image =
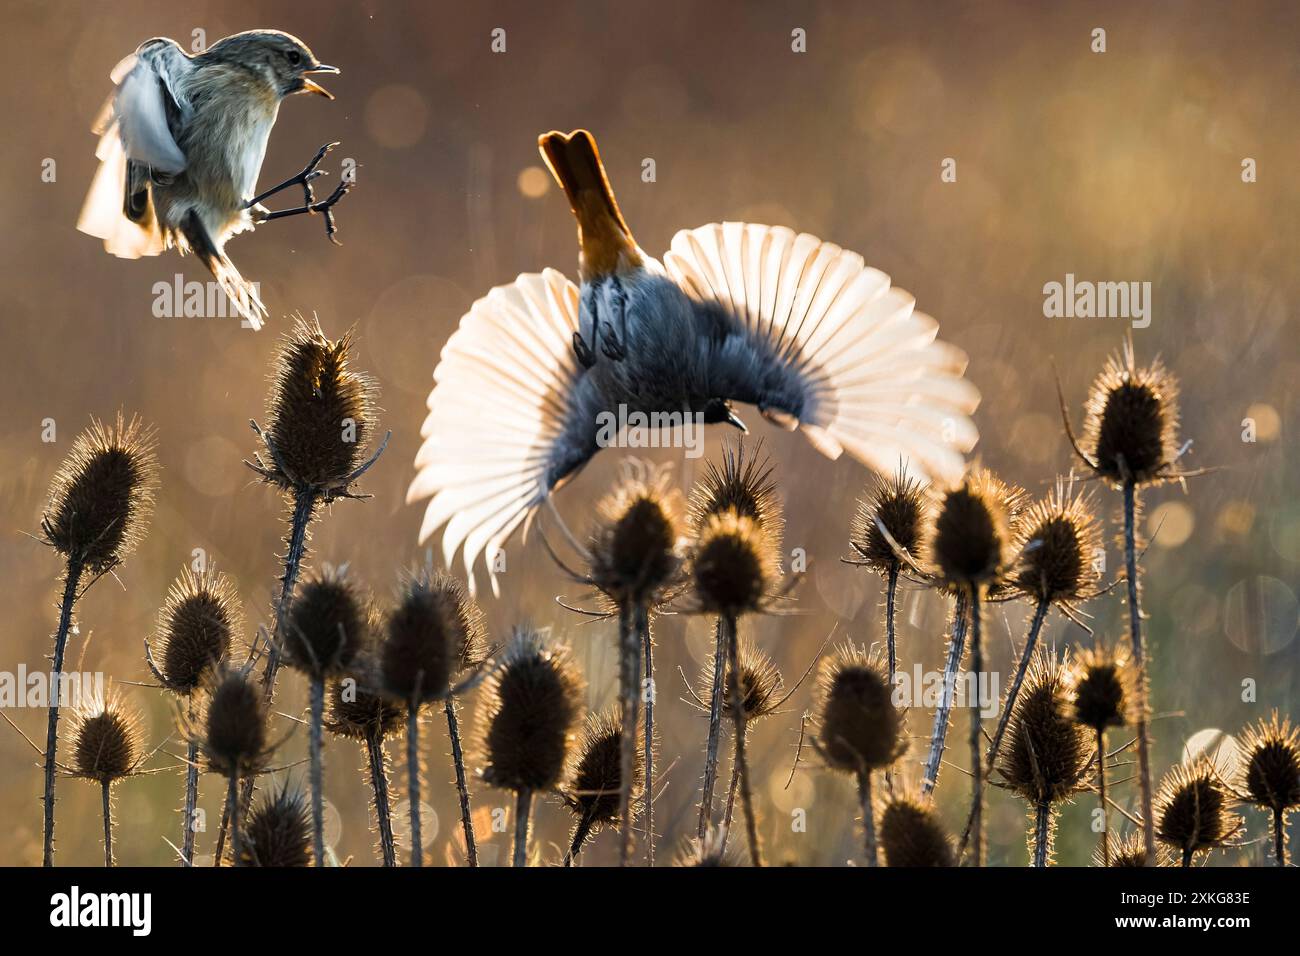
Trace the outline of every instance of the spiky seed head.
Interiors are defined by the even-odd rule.
[[[286,783],[277,793],[264,797],[248,816],[241,839],[241,855],[236,865],[270,868],[308,867],[312,862],[312,820],[309,806],[303,792],[289,789]]]
[[[1236,788],[1249,798],[1250,802],[1279,814],[1300,805],[1300,731],[1292,725],[1290,719],[1280,720],[1278,712],[1273,710],[1271,717],[1245,729],[1239,740],[1244,759],[1239,762],[1239,780]]]
[[[1146,868],[1146,857],[1145,844],[1142,834],[1139,830],[1122,839],[1117,839],[1113,835],[1109,837],[1111,842],[1109,864],[1113,868]],[[1164,846],[1157,846],[1155,866],[1159,867],[1168,866],[1168,858]],[[1100,847],[1093,852],[1093,864],[1100,867],[1105,865],[1105,860]]]
[[[879,834],[885,865],[891,867],[949,867],[954,865],[954,853],[951,839],[929,799],[897,793],[886,801],[880,817]]]
[[[747,722],[755,721],[771,714],[780,703],[779,695],[783,685],[783,679],[773,660],[753,642],[747,638],[741,638],[738,645],[739,679],[742,706]],[[701,700],[708,700],[712,692],[714,673],[711,659],[705,666],[701,675],[699,696]],[[731,683],[724,674],[722,697],[722,708],[724,713],[730,714],[732,706],[730,687]]]
[[[1136,676],[1127,651],[1123,645],[1101,646],[1083,650],[1075,659],[1070,671],[1070,696],[1073,704],[1072,715],[1076,722],[1096,732],[1100,732],[1112,727],[1120,727],[1134,720],[1133,709],[1136,701],[1135,686]]]
[[[1031,805],[1055,803],[1066,799],[1079,789],[1088,766],[1091,749],[1090,735],[1081,725],[1073,721],[1069,692],[1067,663],[1058,661],[1046,648],[1040,648],[1031,663],[1024,686],[1013,709],[999,768],[1009,787]]]
[[[579,820],[588,820],[595,830],[606,825],[618,826],[620,813],[622,728],[619,714],[615,710],[588,716],[572,767],[568,773],[562,796],[565,804]],[[639,747],[635,753],[633,785],[633,807],[639,797],[644,781],[644,765],[642,753]]]
[[[210,770],[228,777],[236,774],[247,777],[262,770],[269,755],[266,711],[260,690],[245,670],[224,668],[212,672],[205,716],[197,741]]]
[[[330,340],[315,320],[299,319],[283,340],[273,368],[266,436],[275,453],[271,461],[264,462],[277,484],[287,490],[316,489],[327,496],[344,490],[349,476],[363,463],[368,444],[376,428],[376,387],[372,378],[355,369],[351,361],[352,332],[345,333],[339,340]]]
[[[724,443],[721,467],[712,460],[706,462],[705,473],[692,490],[690,504],[690,517],[693,530],[699,534],[712,516],[728,513],[750,518],[769,534],[778,550],[784,529],[784,515],[777,495],[771,459],[763,453],[761,440],[748,456],[742,439],[734,445]]]
[[[129,555],[141,539],[152,511],[158,476],[155,432],[135,417],[125,423],[120,411],[112,427],[92,418],[90,427],[76,438],[69,453],[52,482],[42,524],[43,538],[71,563],[77,563],[94,574],[107,571]]]
[[[69,731],[72,758],[71,768],[74,775],[101,783],[109,784],[132,773],[142,757],[142,731],[138,712],[124,705],[116,695],[98,697],[74,712]]]
[[[882,574],[899,566],[900,560],[895,546],[914,558],[919,558],[924,545],[930,507],[923,483],[912,477],[901,467],[893,477],[877,476],[866,498],[861,501],[852,524],[850,542],[869,567]]]
[[[195,572],[187,566],[172,584],[160,612],[152,654],[154,675],[165,688],[181,696],[188,696],[200,687],[207,672],[230,655],[233,643],[243,624],[242,608],[236,587],[227,575],[211,570]]]
[[[356,739],[384,739],[400,731],[405,725],[407,710],[399,701],[382,693],[378,662],[373,649],[367,648],[360,653],[346,670],[331,681],[327,688],[324,727],[335,735]]]
[[[1129,477],[1139,484],[1159,482],[1178,456],[1178,388],[1176,380],[1157,357],[1146,367],[1138,367],[1130,341],[1119,354],[1112,355],[1093,385],[1087,401],[1082,447],[1098,473],[1113,484],[1120,485]]]
[[[341,570],[327,570],[303,583],[293,600],[285,626],[284,641],[287,664],[304,673],[319,678],[335,675],[349,665],[366,643],[367,601],[356,586]]]
[[[903,714],[894,706],[885,664],[878,651],[873,652],[846,642],[823,664],[820,677],[821,693],[818,736],[821,752],[832,768],[852,773],[879,769],[890,765],[904,752]]]
[[[710,828],[704,838],[692,838],[674,859],[674,866],[681,867],[707,868],[716,867],[734,867],[738,865],[728,852],[723,830],[716,828]]]
[[[763,610],[776,587],[780,572],[777,552],[770,537],[753,518],[723,512],[708,519],[695,545],[692,564],[692,585],[701,611],[734,617]]]
[[[969,472],[960,483],[939,494],[931,543],[931,553],[942,580],[950,588],[963,590],[976,586],[993,586],[1000,583],[1014,557],[1013,544],[1017,521],[1025,495],[1023,489],[1007,484],[985,469],[977,468]]]
[[[549,641],[530,629],[517,629],[500,664],[489,679],[483,699],[483,749],[487,763],[482,776],[490,785],[516,791],[553,789],[563,776],[574,740],[574,729],[580,717],[584,683],[569,655],[567,647]]]
[[[1017,523],[1018,529],[1014,550],[1020,558],[1012,574],[1013,582],[1022,592],[1042,601],[1069,601],[1081,598],[1099,577],[1094,558],[1100,548],[1101,541],[1099,527],[1086,494],[1073,494],[1066,484],[1058,480],[1056,488],[1044,499],[1031,506]]]
[[[620,484],[598,507],[599,520],[591,538],[589,575],[596,588],[612,601],[619,603],[655,603],[676,578],[681,566],[678,544],[677,520],[669,498],[657,483],[630,478]]]
[[[1214,765],[1208,758],[1200,757],[1191,763],[1178,765],[1168,774],[1162,784],[1155,803],[1156,835],[1159,840],[1181,853],[1195,853],[1223,845],[1237,833],[1241,826],[1241,819],[1231,812],[1232,796],[1221,780]]]
[[[445,696],[457,674],[480,665],[486,652],[485,627],[482,612],[457,579],[440,572],[432,575],[422,572],[411,577],[404,585],[396,607],[388,614],[383,641],[379,651],[380,675],[384,692],[398,700],[418,703]]]

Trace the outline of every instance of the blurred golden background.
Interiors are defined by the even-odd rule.
[[[1071,463],[1055,404],[1054,360],[1077,423],[1088,384],[1128,329],[1123,319],[1045,319],[1042,287],[1053,280],[1150,281],[1153,321],[1133,334],[1140,359],[1159,352],[1183,384],[1183,435],[1195,440],[1190,466],[1222,466],[1208,477],[1148,494],[1144,530],[1163,529],[1144,561],[1158,770],[1276,707],[1300,717],[1300,643],[1296,642],[1300,507],[1289,425],[1297,410],[1300,107],[1299,8],[1289,3],[1051,4],[969,2],[834,4],[250,2],[86,3],[7,0],[0,205],[5,347],[0,385],[1,671],[45,666],[59,592],[59,558],[35,540],[50,478],[88,417],[135,411],[158,426],[163,474],[156,513],[141,549],[80,602],[69,661],[125,681],[149,682],[142,649],[169,584],[198,547],[239,583],[250,625],[268,621],[285,507],[239,463],[256,448],[246,421],[262,416],[268,364],[291,312],[315,313],[331,335],[356,326],[358,364],[377,376],[391,447],[361,484],[373,500],[339,502],[314,525],[311,565],[348,563],[381,602],[390,600],[400,570],[425,560],[415,541],[422,509],[403,505],[437,353],[470,303],[494,285],[550,264],[577,275],[573,220],[535,152],[538,132],[584,126],[596,132],[623,210],[643,247],[659,255],[676,230],[726,218],[785,224],[863,253],[941,322],[941,335],[970,352],[969,377],[982,389],[980,460],[1038,495]],[[358,185],[337,209],[342,249],[326,243],[319,219],[271,223],[228,247],[245,277],[258,281],[273,318],[260,334],[231,319],[154,318],[154,282],[209,278],[194,259],[115,260],[73,226],[95,165],[89,123],[110,89],[108,70],[149,36],[214,40],[254,26],[286,29],[343,72],[327,82],[337,101],[301,96],[284,104],[263,168],[263,185],[294,174],[324,141],[342,141],[325,168],[355,159]],[[750,412],[745,418],[774,454],[788,511],[787,549],[805,548],[813,564],[798,593],[801,615],[750,621],[748,629],[794,683],[825,638],[883,639],[878,582],[838,561],[867,472],[849,459],[831,462]],[[752,733],[751,758],[769,861],[839,866],[858,852],[853,785],[806,762],[785,787],[812,681]],[[656,624],[663,794],[655,806],[663,860],[692,832],[706,722],[688,702],[679,667],[694,681],[712,642],[710,622],[676,615]],[[534,541],[511,541],[501,599],[483,601],[496,641],[524,619],[568,636],[590,680],[589,705],[614,700],[613,624],[584,624],[552,599],[581,599]],[[127,780],[118,789],[117,857],[125,865],[168,864],[179,835],[180,771]],[[0,865],[40,862],[39,759],[7,725],[0,733]],[[359,748],[328,739],[325,771],[334,851],[357,866],[375,862]],[[444,725],[431,718],[426,733],[427,861],[462,861]],[[58,788],[57,863],[102,861],[95,787],[64,778]],[[939,667],[947,610],[936,597],[908,588],[901,610],[900,664]],[[1024,864],[1024,807],[995,790],[987,813],[991,862]],[[575,529],[617,473],[618,454],[606,452],[557,499]],[[938,797],[954,828],[967,805],[964,715],[956,718]],[[1087,797],[1065,810],[1057,839],[1057,862],[1083,865],[1094,847]],[[1020,604],[996,608],[985,637],[996,668],[1006,670],[1028,614]],[[155,746],[175,732],[174,715],[160,690],[128,686]],[[509,834],[490,832],[489,814],[511,798],[474,785],[485,860],[507,860]],[[569,814],[550,799],[537,809],[537,844],[552,863],[568,833]],[[1119,592],[1088,605],[1099,637],[1123,637]],[[211,853],[221,787],[205,777],[199,853]],[[283,675],[276,709],[297,716],[307,701],[300,677]],[[1053,616],[1045,638],[1060,645],[1089,639],[1079,628]],[[660,450],[684,489],[703,465]],[[7,712],[33,738],[43,738],[45,711]],[[305,755],[302,727],[284,745],[282,765]],[[589,846],[587,863],[612,861],[615,839]],[[911,734],[928,734],[929,714],[911,714]],[[490,51],[491,30],[506,30],[506,53]],[[807,53],[791,52],[793,29],[806,30]],[[1112,533],[1118,496],[1100,497]],[[956,182],[940,181],[944,159],[956,159]],[[57,423],[57,442],[42,443],[43,419]],[[1106,53],[1091,52],[1096,27],[1106,29]],[[1108,532],[1110,576],[1123,556]],[[643,159],[655,159],[656,182],[641,181]],[[1255,160],[1258,182],[1242,182],[1244,159]],[[806,810],[807,832],[791,831],[796,810]],[[1132,807],[1133,783],[1116,796]]]

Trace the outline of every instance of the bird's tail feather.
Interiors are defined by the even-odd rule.
[[[580,129],[568,134],[553,130],[539,137],[539,148],[552,174],[565,193],[579,225],[585,271],[594,274],[605,274],[616,269],[620,253],[636,261],[640,255],[630,230],[620,211],[593,136],[588,130]]]
[[[212,238],[195,211],[190,210],[182,222],[181,231],[190,249],[210,271],[241,316],[255,330],[260,330],[268,313],[258,294],[256,287],[244,279],[231,261]]]

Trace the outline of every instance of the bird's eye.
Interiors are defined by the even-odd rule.
[[[301,63],[302,57],[300,53],[296,50],[290,50],[285,53],[291,65],[296,67]]]

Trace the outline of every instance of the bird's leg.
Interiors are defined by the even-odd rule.
[[[301,207],[270,212],[257,220],[258,224],[297,215],[306,214],[324,213],[327,238],[332,242],[339,244],[335,237],[337,229],[332,208],[351,188],[352,182],[344,181],[339,184],[327,199],[316,202],[311,202]]]
[[[334,142],[322,146],[312,160],[301,172],[255,197],[245,203],[245,208],[253,208],[263,201],[280,192],[295,185],[302,185],[305,194],[304,205],[309,206],[316,203],[311,184],[317,178],[326,174],[326,171],[317,168],[327,154],[340,143]]]
[[[574,331],[573,336],[573,347],[576,357],[585,369],[590,369],[595,365],[596,357],[592,348],[583,337],[580,331]],[[597,341],[599,322],[595,298],[595,284],[586,286],[583,292],[583,304],[586,308],[587,313],[592,317],[592,334],[593,344]]]
[[[259,224],[274,220],[302,214],[324,213],[327,238],[338,245],[335,236],[337,230],[332,207],[349,191],[353,183],[347,179],[340,183],[326,200],[317,201],[314,197],[313,181],[326,173],[316,168],[324,157],[337,143],[329,143],[322,147],[310,163],[297,175],[247,202],[246,207],[254,210],[258,217],[254,221]],[[260,206],[261,201],[295,184],[300,184],[304,191],[304,204],[300,207],[270,212]]]
[[[622,338],[612,329],[615,323],[611,322],[611,328],[606,330],[601,347],[604,354],[613,361],[620,361],[627,356],[624,344],[626,340],[626,321],[625,317],[626,301],[626,296],[619,279],[615,276],[611,276],[609,300],[612,307],[617,316],[616,326],[622,331]]]

